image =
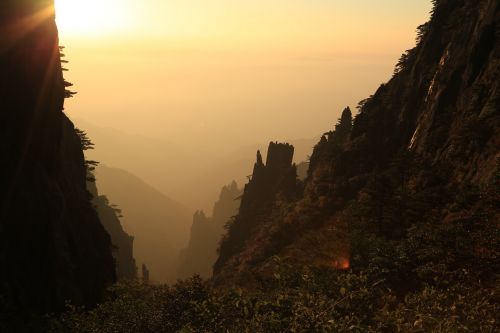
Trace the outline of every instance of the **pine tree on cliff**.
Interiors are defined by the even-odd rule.
[[[347,106],[343,111],[341,117],[335,127],[335,139],[340,143],[344,143],[348,138],[351,132],[352,128],[352,122],[353,122],[351,109]]]
[[[82,151],[93,150],[95,145],[88,137],[87,133],[77,128],[75,128],[75,132],[80,139],[81,147]],[[94,182],[95,182],[95,179],[94,172],[99,163],[98,161],[90,160],[85,159],[85,165],[87,172],[87,181]]]
[[[308,170],[308,176],[311,176],[311,172],[315,169],[319,160],[326,159],[333,160],[338,154],[342,147],[350,137],[353,126],[353,119],[350,107],[346,107],[343,111],[341,116],[338,120],[334,130],[325,133],[321,138],[319,143],[315,146],[310,159],[310,166]]]

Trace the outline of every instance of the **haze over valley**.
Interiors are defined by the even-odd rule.
[[[499,327],[500,213],[500,0],[254,0],[1,0],[0,7],[0,333],[150,333],[415,332],[497,332]]]

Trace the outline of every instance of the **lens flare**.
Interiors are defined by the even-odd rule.
[[[124,29],[130,22],[130,7],[127,1],[109,0],[55,0],[56,18],[59,29],[62,35],[94,35],[107,34],[111,32],[117,32]]]

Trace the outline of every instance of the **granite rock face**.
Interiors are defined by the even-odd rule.
[[[500,69],[499,16],[500,4],[494,0],[466,1],[441,0],[437,2],[431,20],[420,28],[420,37],[416,48],[408,51],[402,56],[393,78],[386,84],[382,85],[374,95],[363,102],[360,114],[355,119],[349,146],[333,172],[337,178],[348,177],[370,172],[384,166],[391,157],[402,149],[407,148],[425,157],[427,163],[451,165],[452,180],[458,182],[484,182],[493,174],[500,138],[498,131],[500,91],[499,85]]]
[[[0,156],[1,161],[0,192],[0,294],[2,299],[13,307],[35,312],[57,311],[62,309],[66,301],[91,306],[100,300],[105,288],[115,281],[115,269],[111,249],[111,241],[90,202],[90,198],[86,188],[86,168],[80,139],[72,123],[63,113],[64,98],[68,96],[62,74],[57,28],[54,21],[53,0],[7,0],[0,3]]]
[[[214,266],[214,275],[223,275],[222,270],[229,262],[240,267],[244,266],[242,260],[238,259],[238,264],[233,262],[248,245],[247,241],[260,229],[261,225],[279,201],[289,201],[296,195],[298,186],[296,166],[292,164],[294,151],[294,147],[288,144],[270,142],[268,151],[265,165],[259,150],[257,153],[257,158],[251,178],[244,188],[238,215],[233,220],[228,227],[227,233],[221,242],[218,259]],[[236,272],[239,268],[232,267]]]
[[[429,22],[419,27],[416,47],[405,52],[398,63],[393,77],[370,97],[359,103],[359,113],[352,119],[349,108],[345,110],[335,129],[324,135],[313,151],[307,176],[302,186],[294,187],[283,169],[280,177],[269,176],[259,154],[254,170],[254,175],[245,189],[240,211],[227,235],[215,272],[215,282],[252,284],[246,277],[265,272],[275,255],[288,258],[302,264],[317,264],[344,268],[350,265],[350,223],[365,223],[366,231],[395,242],[404,238],[411,225],[418,229],[418,221],[448,222],[470,213],[451,213],[456,201],[470,188],[483,189],[494,183],[495,174],[499,172],[500,142],[500,2],[496,0],[437,0]],[[488,219],[497,221],[499,215],[483,197],[475,205],[489,212]],[[276,196],[276,186],[286,178],[285,195]],[[364,208],[353,211],[351,207]],[[481,223],[477,216],[474,223]]]
[[[289,188],[293,188],[295,185],[296,172],[295,167],[292,163],[294,151],[294,147],[288,144],[282,144],[271,142],[269,146],[265,165],[263,162],[260,151],[257,152],[257,160],[254,166],[253,173],[247,185],[245,186],[240,209],[240,214],[254,213],[274,199],[278,193],[286,193]]]

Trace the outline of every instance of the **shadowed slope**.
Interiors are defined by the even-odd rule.
[[[84,305],[92,305],[99,301],[105,288],[115,280],[114,264],[112,256],[110,239],[90,204],[86,186],[86,171],[81,143],[73,125],[62,112],[64,99],[67,94],[62,74],[57,29],[54,21],[53,0],[8,0],[0,2],[0,243],[0,296],[14,307],[39,312],[56,311],[62,309],[67,300]]]
[[[421,228],[424,220],[437,229],[440,223],[464,223],[471,212],[457,211],[470,189],[480,190],[490,186],[498,169],[500,138],[500,3],[496,0],[441,0],[436,2],[430,22],[420,26],[416,48],[405,52],[398,63],[393,78],[386,84],[381,85],[375,94],[360,103],[360,112],[352,121],[347,108],[334,130],[323,137],[314,150],[303,192],[297,199],[262,202],[253,208],[253,215],[244,212],[244,203],[252,198],[246,190],[242,200],[242,208],[232,227],[236,232],[229,231],[225,243],[234,245],[221,253],[216,269],[215,280],[222,283],[237,280],[245,280],[254,273],[269,270],[274,255],[286,257],[300,264],[324,265],[341,269],[362,265],[371,259],[370,254],[352,248],[360,240],[353,237],[381,237],[385,244],[408,241],[405,236]],[[495,228],[491,224],[498,220],[498,207],[491,209],[488,198],[477,195],[477,207],[489,213],[470,217],[469,225],[481,225],[485,228]],[[408,288],[412,284],[407,281],[391,288]],[[247,187],[256,181],[254,176]],[[486,264],[480,271],[489,270]],[[471,253],[479,258],[481,253]],[[265,208],[267,213],[259,215]]]

